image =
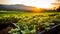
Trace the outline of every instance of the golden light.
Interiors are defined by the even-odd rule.
[[[34,12],[40,12],[40,9],[36,7],[33,11]]]
[[[45,9],[43,8],[39,8],[35,7],[33,11],[34,12],[38,13],[41,12],[45,11]]]

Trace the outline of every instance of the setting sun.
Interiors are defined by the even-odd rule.
[[[50,8],[51,7],[51,3],[52,3],[56,0],[0,0],[0,4],[23,4],[29,6],[34,6],[38,8]]]

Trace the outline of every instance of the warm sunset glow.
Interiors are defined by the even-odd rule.
[[[40,8],[50,8],[51,7],[51,3],[55,2],[55,0],[0,0],[0,4],[23,4],[29,6],[34,6]]]
[[[40,12],[40,9],[36,7],[33,11],[36,12]]]
[[[41,8],[39,8],[35,7],[33,11],[33,12],[37,12],[36,13],[45,11],[45,9]]]

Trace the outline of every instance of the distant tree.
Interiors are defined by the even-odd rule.
[[[60,12],[60,5],[58,9],[57,7],[57,11]]]

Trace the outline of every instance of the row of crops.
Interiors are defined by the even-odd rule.
[[[23,34],[38,34],[36,33],[40,32],[44,30],[49,31],[47,30],[51,29],[51,27],[55,25],[60,24],[60,14],[58,13],[54,13],[50,14],[42,14],[30,15],[26,16],[28,15],[16,15],[18,16],[14,15],[16,16],[12,15],[4,15],[0,17],[0,24],[3,23],[17,23],[20,28],[21,29]]]

